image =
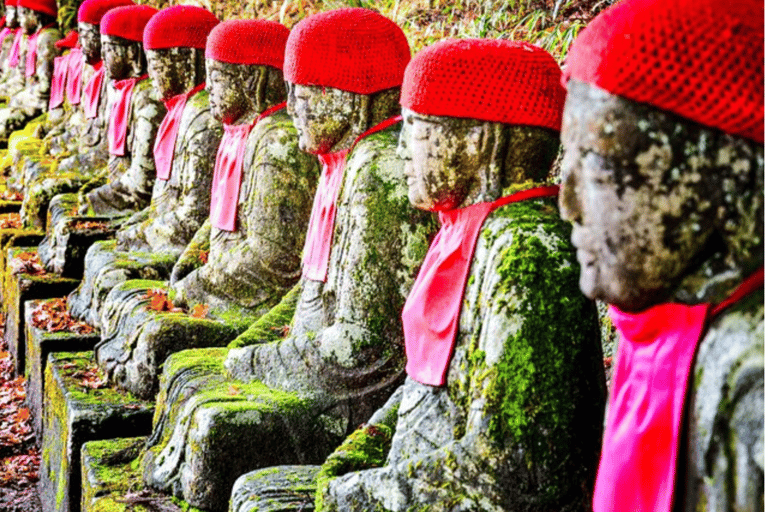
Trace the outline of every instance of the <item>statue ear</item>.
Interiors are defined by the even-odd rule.
[[[350,125],[354,133],[359,134],[363,133],[373,126],[374,118],[372,95],[359,94],[353,93],[353,98],[356,107],[353,111],[355,114],[355,118],[351,120]]]

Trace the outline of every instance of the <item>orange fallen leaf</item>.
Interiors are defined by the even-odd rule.
[[[193,307],[193,311],[189,314],[194,318],[202,319],[206,317],[209,310],[209,306],[205,304],[198,304]]]

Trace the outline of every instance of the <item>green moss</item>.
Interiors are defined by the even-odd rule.
[[[284,337],[286,330],[290,325],[301,294],[301,285],[297,284],[284,296],[280,302],[267,313],[254,322],[249,328],[229,344],[229,348],[236,348],[243,347],[259,343],[265,343],[278,340]]]

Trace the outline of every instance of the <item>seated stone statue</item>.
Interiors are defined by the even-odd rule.
[[[0,30],[0,95],[6,103],[8,98],[5,95],[6,84],[10,76],[12,68],[10,61],[11,49],[16,41],[16,34],[21,32],[19,26],[19,18],[16,9],[17,0],[8,0],[4,3],[5,9],[5,14],[3,17],[3,26]]]
[[[18,7],[18,0],[11,0],[10,5],[15,8],[10,12],[7,21],[9,27],[13,28],[13,38],[10,44],[4,65],[4,80],[0,87],[0,93],[5,99],[9,99],[24,88],[25,82],[27,37],[22,26],[22,21]]]
[[[398,153],[404,159],[411,203],[417,208],[439,212],[442,225],[428,252],[402,313],[408,378],[383,408],[327,459],[320,473],[276,468],[243,478],[233,491],[233,510],[261,510],[268,472],[273,499],[275,474],[289,480],[318,483],[317,507],[323,510],[346,511],[466,510],[477,511],[588,511],[588,496],[597,462],[605,392],[596,308],[578,292],[578,266],[568,241],[569,227],[557,217],[556,186],[542,186],[556,155],[564,94],[557,64],[548,53],[527,43],[476,39],[442,41],[418,53],[407,67],[401,96],[404,124]]]
[[[114,384],[141,397],[151,397],[156,393],[159,364],[170,354],[185,348],[226,345],[278,302],[298,281],[301,269],[301,254],[319,170],[317,159],[299,150],[297,134],[285,110],[286,93],[282,70],[284,49],[289,30],[278,23],[259,20],[233,20],[218,25],[208,37],[206,49],[207,87],[210,93],[212,116],[224,122],[225,134],[218,149],[211,193],[211,215],[195,236],[175,266],[171,278],[175,304],[190,310],[208,309],[204,319],[148,309],[148,287],[166,290],[165,284],[128,281],[112,289],[106,299],[101,320],[102,340],[96,347],[96,360]]]
[[[605,11],[584,30],[572,47],[565,72],[569,78],[562,133],[564,149],[561,215],[575,224],[572,238],[581,266],[580,286],[585,295],[611,303],[610,314],[621,336],[616,358],[594,500],[594,511],[763,511],[764,487],[764,69],[764,40],[761,1],[724,4],[715,0],[667,2],[627,0]]]
[[[68,303],[72,316],[99,327],[101,307],[106,296],[115,285],[133,278],[166,279],[174,264],[208,215],[214,158],[222,132],[211,117],[208,94],[204,89],[205,68],[204,53],[206,36],[218,21],[211,13],[201,8],[189,6],[177,6],[164,9],[151,18],[144,31],[143,41],[148,63],[149,74],[167,109],[167,113],[159,128],[153,150],[157,176],[154,184],[150,206],[130,217],[117,234],[117,241],[96,242],[87,252],[84,277],[78,289],[71,294]]]
[[[72,52],[76,45],[78,37],[76,30],[71,30],[67,36],[57,41],[54,45],[62,55],[54,58],[53,70],[51,76],[51,85],[45,122],[41,128],[34,133],[37,138],[45,137],[54,132],[60,133],[69,128],[67,124],[72,112],[71,104],[66,99],[66,85],[70,67],[69,59],[80,57],[77,52]]]
[[[145,484],[180,496],[198,508],[225,510],[234,478],[248,470],[280,463],[308,463],[321,461],[402,382],[404,360],[402,331],[397,319],[435,224],[430,214],[409,208],[402,163],[395,155],[399,125],[397,97],[410,52],[402,30],[381,15],[365,9],[343,9],[310,16],[295,26],[288,38],[284,67],[288,90],[288,110],[299,133],[299,148],[318,155],[323,165],[304,247],[302,279],[294,290],[233,343],[246,347],[229,351],[222,349],[187,350],[173,355],[165,361],[153,435],[142,461]]]

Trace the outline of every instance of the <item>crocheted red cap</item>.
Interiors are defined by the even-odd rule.
[[[179,5],[163,9],[153,16],[145,28],[143,38],[145,49],[163,49],[175,47],[185,47],[205,49],[207,35],[220,22],[213,14],[205,9],[195,6]]]
[[[116,36],[133,41],[142,42],[144,29],[149,21],[159,10],[146,5],[132,5],[112,9],[103,17],[100,26],[100,32],[104,35]]]
[[[482,39],[442,40],[417,53],[406,68],[400,102],[405,107],[422,114],[477,119],[510,124],[545,127],[559,131],[566,89],[560,84],[561,72],[554,58],[544,50],[527,43],[503,40]]]
[[[132,0],[85,0],[80,6],[78,10],[78,22],[83,22],[96,25],[100,24],[102,17],[111,9],[116,7],[135,4]]]
[[[285,51],[285,46],[289,31],[286,27],[279,23],[271,21],[251,19],[249,20],[233,20],[222,22],[211,31],[207,39],[205,56],[215,60],[234,64],[267,65],[282,70]]]
[[[17,0],[17,6],[24,7],[32,10],[50,15],[55,17],[58,13],[58,8],[56,0]]]
[[[78,34],[77,30],[71,30],[65,37],[59,40],[55,43],[55,47],[62,49],[68,48],[70,49],[76,47],[78,42]]]
[[[744,0],[737,2],[724,2],[720,0],[625,0],[600,14],[581,33],[571,47],[567,60],[566,79],[572,78],[595,85],[613,94],[651,105],[724,132],[760,142],[764,142],[764,51],[763,0]]]
[[[5,2],[5,6],[17,7],[17,1],[19,0],[6,0]]]
[[[299,22],[292,30],[287,41],[284,69],[285,79],[295,84],[325,86],[362,94],[368,94],[401,85],[404,70],[410,58],[410,50],[405,35],[396,24],[375,11],[359,8],[345,8],[312,15]]]

